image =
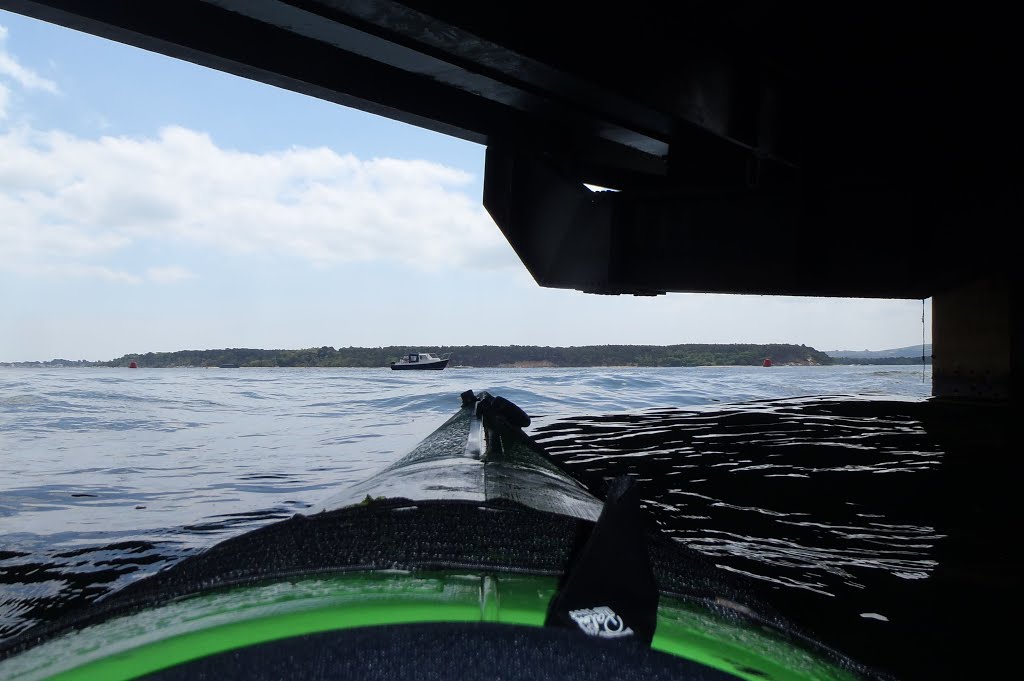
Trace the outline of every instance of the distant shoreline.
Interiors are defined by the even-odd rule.
[[[127,367],[133,363],[140,368],[386,368],[400,356],[417,351],[450,354],[455,363],[449,368],[567,368],[756,366],[905,365],[931,364],[930,346],[925,346],[926,355],[923,359],[921,346],[879,351],[877,355],[867,351],[858,352],[858,357],[834,357],[806,345],[786,344],[681,344],[677,345],[603,345],[562,347],[542,346],[396,346],[369,348],[336,348],[328,346],[290,350],[237,348],[130,354],[108,361],[55,359],[46,361],[0,362],[0,367]]]

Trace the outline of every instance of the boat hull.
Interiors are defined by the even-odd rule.
[[[446,359],[435,362],[401,363],[396,362],[391,364],[391,370],[442,370],[446,368],[450,360]]]
[[[412,674],[394,673],[391,666],[409,658],[438,667],[453,656],[452,643],[462,631],[476,633],[475,652],[511,631],[520,632],[519,646],[499,646],[491,653],[513,668],[522,668],[521,660],[505,659],[506,655],[526,656],[536,647],[522,644],[537,636],[542,647],[559,649],[561,660],[585,653],[610,665],[616,662],[612,643],[544,628],[546,605],[558,590],[558,576],[455,570],[402,573],[394,571],[366,571],[280,581],[211,592],[117,617],[40,645],[9,660],[0,661],[0,671],[6,681],[92,679],[128,681],[163,672],[170,679],[223,678],[252,680],[323,678],[303,673],[310,668],[336,668],[320,659],[327,651],[342,649],[350,659],[373,659],[388,672],[375,678],[425,678],[424,669]],[[698,676],[683,669],[654,678],[712,679],[856,681],[858,676],[808,655],[785,639],[723,617],[714,604],[667,598],[658,611],[658,632],[649,650],[642,651],[648,662],[667,667],[699,664],[705,673]],[[409,653],[408,631],[415,627],[442,636],[433,658]],[[541,673],[514,677],[494,673],[494,669],[463,669],[460,674],[436,676],[464,680],[504,678],[552,678]],[[404,649],[401,655],[380,654],[388,640],[358,641],[368,631],[397,634]],[[299,654],[269,649],[315,637],[322,639]],[[370,679],[362,668],[350,676],[339,674],[330,678]],[[283,661],[292,666],[286,675],[273,667]],[[253,664],[266,665],[272,673],[259,669],[245,669]],[[564,673],[561,678],[592,678]],[[799,672],[790,671],[797,660]]]

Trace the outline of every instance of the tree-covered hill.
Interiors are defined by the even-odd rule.
[[[685,344],[664,346],[646,345],[603,345],[568,347],[530,346],[395,346],[371,348],[336,348],[328,346],[292,350],[235,348],[136,354],[131,354],[100,364],[108,366],[126,366],[134,360],[140,367],[214,367],[228,365],[243,367],[342,367],[363,368],[386,367],[409,351],[420,351],[451,355],[451,366],[496,367],[589,367],[612,366],[668,367],[677,366],[759,366],[767,357],[775,364],[826,365],[834,363],[828,355],[805,345],[771,344]]]

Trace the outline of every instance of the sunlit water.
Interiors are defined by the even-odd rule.
[[[982,556],[983,576],[959,537],[999,535],[998,523],[979,514],[965,466],[950,472],[950,457],[967,446],[1000,447],[949,427],[950,416],[932,406],[930,376],[919,367],[776,367],[768,368],[449,369],[443,372],[331,369],[0,369],[0,642],[235,534],[290,516],[395,461],[458,409],[462,390],[486,390],[514,401],[534,418],[528,430],[561,462],[599,495],[606,480],[625,472],[639,477],[648,513],[661,528],[683,544],[713,558],[723,570],[755,577],[767,596],[810,631],[862,660],[909,678],[932,678],[948,667],[941,646],[953,645],[966,607],[961,589],[980,583],[997,590],[1014,582],[1009,563],[994,555]],[[950,504],[973,509],[968,514],[951,512]]]

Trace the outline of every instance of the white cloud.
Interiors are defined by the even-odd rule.
[[[146,270],[146,275],[149,280],[160,283],[172,283],[183,280],[195,278],[195,274],[187,269],[179,266],[166,266],[162,267],[151,267]]]
[[[128,284],[138,284],[142,282],[142,278],[132,273],[105,266],[74,263],[66,263],[58,265],[52,264],[26,263],[9,269],[14,272],[36,276],[58,276],[63,277],[96,279],[108,282]]]
[[[52,263],[104,257],[145,242],[199,246],[228,252],[282,255],[324,266],[353,261],[390,260],[428,270],[444,267],[518,265],[518,261],[484,209],[464,191],[475,179],[467,172],[432,162],[389,159],[363,160],[324,148],[293,148],[259,155],[218,147],[208,135],[179,127],[168,127],[152,138],[106,137],[87,139],[56,131],[42,132],[20,127],[0,136],[0,269],[11,269],[29,262]]]
[[[0,24],[0,78],[12,80],[25,89],[36,90],[41,90],[55,94],[60,91],[56,83],[41,76],[32,70],[21,65],[16,58],[7,52],[5,45],[8,34],[8,29]],[[0,97],[0,117],[3,113],[2,101]]]

